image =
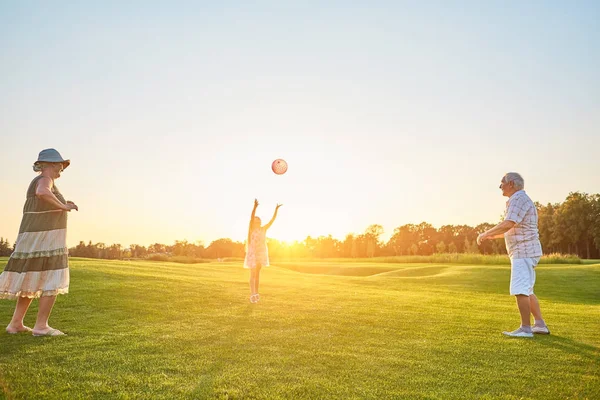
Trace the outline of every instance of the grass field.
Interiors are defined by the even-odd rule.
[[[531,339],[513,339],[502,336],[500,331],[516,329],[519,323],[515,302],[508,294],[509,265],[407,264],[332,261],[328,262],[282,262],[261,273],[261,303],[253,305],[248,302],[247,275],[240,262],[184,264],[154,262],[71,259],[71,294],[59,297],[50,324],[68,333],[66,337],[44,338],[0,333],[0,396],[9,399],[75,398],[162,399],[184,398],[323,399],[600,399],[600,264],[540,265],[537,269],[536,291],[552,334]],[[0,301],[0,324],[7,325],[13,312],[14,301]],[[38,307],[35,301],[25,321],[32,327]],[[0,258],[0,269],[7,262]]]

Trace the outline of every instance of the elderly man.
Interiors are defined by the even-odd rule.
[[[538,226],[538,217],[536,207],[524,190],[524,180],[518,173],[510,172],[502,178],[500,186],[503,195],[509,198],[507,202],[504,221],[478,236],[477,241],[479,245],[485,240],[504,237],[508,254],[511,262],[510,295],[515,295],[521,318],[521,327],[511,332],[503,332],[504,335],[515,337],[534,337],[533,333],[544,334],[550,334],[549,330],[542,317],[538,300],[533,291],[536,275],[534,270],[542,255],[542,249],[539,239]],[[534,316],[534,326],[532,330],[530,321],[530,313]]]

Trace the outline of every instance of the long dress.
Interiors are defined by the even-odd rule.
[[[33,179],[27,191],[26,201],[23,210],[23,215],[14,251],[11,255],[5,268],[0,277],[0,299],[15,299],[19,297],[38,298],[42,296],[51,296],[68,293],[70,277],[68,261],[68,249],[66,245],[67,221],[67,212],[56,208],[52,205],[36,197],[35,193],[37,184],[42,177],[41,175]],[[66,205],[65,199],[56,186],[53,185],[52,191],[59,201]]]
[[[244,262],[244,268],[253,269],[260,265],[262,267],[269,265],[268,249],[266,243],[266,233],[267,229],[265,227],[261,227],[252,231],[248,245]]]

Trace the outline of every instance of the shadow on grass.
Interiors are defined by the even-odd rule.
[[[28,354],[28,350],[33,347],[37,349],[50,345],[51,346],[56,344],[56,342],[63,342],[68,336],[54,337],[35,337],[30,333],[8,334],[3,327],[0,336],[0,343],[3,343],[0,347],[0,364],[10,364],[10,359],[24,357]],[[0,382],[3,378],[1,368],[0,369]]]
[[[542,336],[544,337],[537,336],[537,340],[531,341],[536,345],[550,348],[570,354],[577,355],[588,361],[592,361],[596,365],[600,365],[600,348],[575,341],[569,338],[552,335]]]
[[[415,278],[424,277],[429,277],[441,274],[441,273],[446,271],[449,268],[445,266],[433,266],[429,267],[425,267],[407,268],[398,269],[393,271],[378,273],[371,276],[384,277],[402,277],[406,278],[411,277]]]

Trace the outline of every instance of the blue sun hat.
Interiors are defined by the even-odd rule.
[[[34,164],[35,165],[41,162],[59,163],[63,163],[63,169],[66,169],[70,164],[70,160],[63,159],[59,152],[52,148],[42,150],[39,154],[38,159]]]

